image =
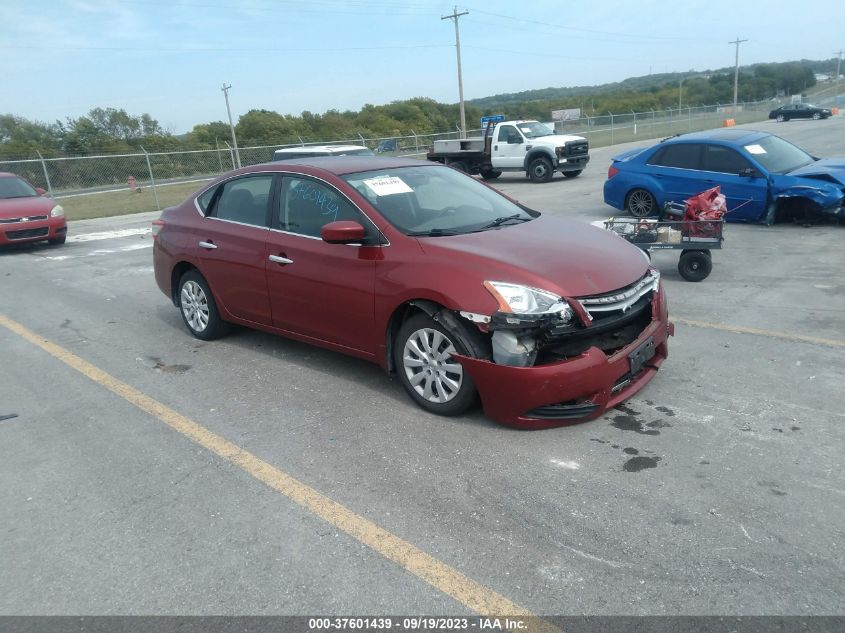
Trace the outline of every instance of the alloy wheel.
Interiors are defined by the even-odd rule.
[[[463,381],[463,369],[460,364],[452,361],[451,356],[456,350],[452,342],[443,333],[431,328],[424,328],[415,331],[409,336],[404,346],[402,357],[403,369],[410,385],[418,395],[429,402],[444,403],[451,401],[459,392]]]
[[[189,280],[182,286],[181,295],[181,307],[186,321],[192,329],[198,332],[202,332],[208,327],[209,319],[209,311],[208,298],[200,285],[196,281]]]

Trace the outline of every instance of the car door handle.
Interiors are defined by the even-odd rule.
[[[281,256],[271,255],[267,258],[272,262],[282,264],[290,264],[294,263],[293,260]]]
[[[219,248],[213,242],[207,241],[199,241],[199,246],[205,249],[211,250]]]

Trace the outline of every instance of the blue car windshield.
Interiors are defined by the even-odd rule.
[[[743,147],[747,152],[770,173],[784,174],[814,162],[814,158],[796,146],[777,136],[768,136],[756,142]]]

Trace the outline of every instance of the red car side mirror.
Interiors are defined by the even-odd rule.
[[[346,244],[360,242],[366,237],[366,232],[363,226],[357,222],[344,220],[345,221],[337,221],[328,223],[321,228],[321,237],[326,243],[341,244]]]
[[[40,187],[35,187],[35,189],[36,193],[40,196],[43,196],[48,193],[47,192],[46,190]]]

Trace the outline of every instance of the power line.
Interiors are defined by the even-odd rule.
[[[555,24],[544,21],[535,20],[491,12],[473,8],[473,11],[482,14],[503,18],[512,21],[517,21],[572,31],[606,35],[616,37],[624,37],[637,39],[665,40],[670,41],[689,41],[688,37],[660,36],[646,35],[618,32],[614,32],[578,27]]]
[[[232,48],[203,47],[189,48],[137,47],[120,46],[116,47],[63,46],[47,45],[41,46],[29,45],[17,46],[0,44],[0,49],[9,50],[64,50],[97,51],[153,52],[180,52],[184,53],[201,52],[275,52],[298,53],[334,52],[393,50],[443,48],[449,46],[435,44],[353,47],[345,47],[329,48],[325,47],[313,48],[289,48],[267,47]]]

